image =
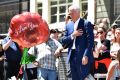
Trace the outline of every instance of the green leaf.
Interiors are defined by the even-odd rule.
[[[28,55],[28,48],[24,48],[23,53],[23,55],[20,63],[21,65],[24,64],[28,64],[34,61],[35,61],[35,59],[36,57],[32,55]]]

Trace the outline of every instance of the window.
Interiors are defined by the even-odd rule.
[[[8,29],[10,25],[9,26],[11,18],[17,14],[19,13],[19,3],[17,2],[13,2],[15,3],[7,3],[7,5],[5,4],[6,5],[2,4],[0,7],[0,26],[1,30],[0,28],[0,33],[7,33],[8,31]]]
[[[68,0],[68,3],[72,3],[74,1],[72,0]]]
[[[51,12],[50,16],[51,14],[50,19],[50,23],[63,22],[64,20],[64,16],[65,18],[66,12],[67,10],[65,9],[68,9],[69,6],[72,5],[73,0],[50,0],[50,14]]]
[[[63,4],[66,3],[66,0],[59,0],[59,4]]]
[[[120,15],[120,7],[119,4],[120,6],[120,1],[118,0],[114,0],[114,13],[116,17],[119,15]]]
[[[38,3],[37,7],[42,7],[42,3]]]
[[[57,1],[51,1],[51,5],[56,5],[57,3]]]
[[[105,4],[103,0],[96,0],[96,18],[104,18],[108,17],[107,11],[106,9],[107,5],[106,7]]]
[[[28,3],[29,2],[26,1],[22,2],[22,9],[23,11],[27,11],[28,9]]]
[[[57,20],[57,16],[51,16],[51,23],[55,23]]]
[[[83,3],[82,6],[82,10],[84,11],[88,10],[87,9],[88,4],[87,3]]]
[[[60,15],[59,18],[60,16],[59,20],[60,22],[64,21],[65,15]]]
[[[57,7],[52,7],[51,10],[51,14],[54,14],[52,15],[57,14]]]
[[[61,13],[65,13],[66,9],[66,6],[60,6],[59,9],[60,14]]]
[[[42,16],[42,3],[38,3],[37,5],[38,9],[38,13]]]
[[[80,0],[83,1],[88,1],[86,0]]]
[[[82,0],[81,5],[81,16],[85,18],[86,18],[87,14],[88,7],[88,3],[87,0]]]

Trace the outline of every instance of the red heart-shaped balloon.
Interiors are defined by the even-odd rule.
[[[17,42],[20,46],[28,48],[34,46],[38,44],[40,44],[47,41],[49,37],[50,33],[49,30],[48,25],[45,20],[41,19],[43,18],[37,13],[25,12],[24,13],[16,15],[11,19],[10,25],[9,32],[8,32],[13,41]]]

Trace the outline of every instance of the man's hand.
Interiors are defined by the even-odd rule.
[[[67,24],[71,19],[70,15],[67,15],[65,19],[65,23]]]
[[[79,30],[75,30],[72,34],[73,37],[81,36],[83,34],[83,30],[81,29],[77,29]]]
[[[40,66],[39,62],[35,61],[32,63],[36,66]]]
[[[57,59],[61,54],[61,50],[63,49],[57,49],[54,54],[54,55]]]
[[[87,56],[83,56],[82,60],[82,64],[85,65],[88,63],[88,57]]]
[[[0,57],[0,61],[5,60],[6,59],[4,55]]]
[[[7,43],[2,46],[3,48],[3,50],[7,50],[12,43],[12,39],[10,39]]]

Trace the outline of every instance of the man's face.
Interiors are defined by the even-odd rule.
[[[74,22],[75,16],[76,18],[75,11],[75,10],[69,10],[68,15],[70,15],[71,18]]]
[[[69,8],[68,15],[70,15],[71,18],[73,22],[76,22],[76,19],[77,21],[80,16],[80,14],[78,10],[70,9]]]

